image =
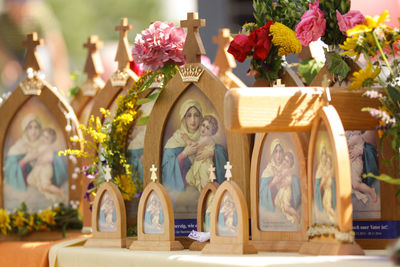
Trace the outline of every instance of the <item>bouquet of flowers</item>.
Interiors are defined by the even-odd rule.
[[[127,161],[127,144],[128,136],[134,125],[143,125],[147,123],[148,116],[141,116],[140,105],[156,100],[169,79],[178,72],[178,67],[186,62],[182,52],[186,34],[182,28],[176,27],[171,23],[157,21],[136,36],[133,52],[134,61],[133,68],[143,68],[144,72],[132,88],[127,91],[126,95],[120,95],[117,100],[117,107],[114,115],[111,119],[110,110],[100,109],[105,118],[103,122],[98,118],[90,117],[87,127],[83,125],[79,126],[87,137],[87,139],[75,137],[70,141],[79,142],[91,150],[71,150],[61,151],[60,154],[90,158],[91,164],[83,167],[83,172],[91,181],[88,186],[85,198],[90,201],[97,189],[105,180],[107,175],[107,168],[111,169],[112,180],[119,188],[125,201],[140,196],[142,191],[142,182],[138,176],[138,170],[133,169]],[[151,93],[145,98],[139,98],[139,94],[149,89],[155,78],[161,76],[163,81],[161,90]]]
[[[271,82],[279,78],[279,73],[285,60],[284,56],[287,56],[292,53],[296,54],[301,52],[302,48],[301,44],[294,31],[294,27],[300,20],[301,15],[305,12],[306,8],[307,0],[296,0],[292,1],[286,0],[279,0],[275,1],[269,0],[254,0],[253,5],[255,22],[246,24],[242,27],[242,31],[234,37],[227,51],[232,54],[238,62],[242,62],[249,57],[251,58],[249,75],[255,76],[258,78],[263,78]]]
[[[370,89],[364,93],[365,96],[379,100],[381,106],[377,109],[367,107],[363,109],[379,120],[378,132],[380,136],[380,146],[382,151],[382,144],[385,139],[390,137],[392,149],[395,152],[393,157],[386,161],[394,167],[394,163],[399,164],[400,142],[400,69],[399,65],[400,61],[400,28],[390,28],[384,23],[389,17],[388,11],[384,11],[380,16],[371,17],[367,16],[364,23],[355,26],[347,31],[348,36],[344,44],[340,46],[344,51],[342,55],[352,56],[356,61],[361,55],[365,59],[367,63],[365,68],[353,74],[351,78],[352,83],[348,86],[352,89],[358,89],[362,87],[369,87]],[[382,174],[376,178],[395,184],[400,185],[400,178],[392,178],[386,174]],[[400,177],[400,169],[398,165],[396,177]],[[372,89],[373,85],[378,85],[382,88],[376,88]],[[376,177],[368,173],[368,176]],[[399,189],[396,195],[400,195]]]

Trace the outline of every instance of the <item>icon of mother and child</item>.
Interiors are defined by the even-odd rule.
[[[57,151],[54,146],[57,138],[56,131],[52,128],[43,128],[40,118],[34,114],[28,114],[23,119],[21,125],[22,135],[10,148],[6,156],[6,160],[4,169],[5,183],[6,184],[21,192],[27,191],[29,186],[35,187],[41,193],[49,200],[53,202],[66,201],[66,196],[64,190],[60,188],[68,179],[66,165],[61,157],[57,157]]]
[[[169,190],[178,191],[184,191],[187,185],[195,186],[200,192],[209,180],[209,169],[211,164],[216,167],[216,176],[218,184],[223,182],[225,173],[224,166],[228,160],[227,151],[223,146],[215,142],[214,137],[218,131],[218,120],[212,115],[203,115],[203,110],[201,104],[197,101],[192,99],[188,99],[180,106],[179,113],[179,117],[181,124],[180,128],[175,131],[165,144],[162,162],[162,172],[163,184]]]

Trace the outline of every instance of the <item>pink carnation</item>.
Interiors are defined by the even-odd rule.
[[[340,31],[346,34],[347,30],[351,29],[357,25],[362,24],[366,21],[364,16],[360,11],[356,10],[349,11],[349,12],[343,15],[337,10],[336,9],[336,13],[339,27]]]
[[[133,50],[134,60],[138,64],[142,63],[145,69],[154,71],[162,67],[166,64],[173,64],[182,65],[186,62],[184,56],[182,53],[186,35],[184,29],[180,27],[175,27],[173,23],[162,22],[156,21],[150,25],[150,27],[144,30],[136,36]]]
[[[319,0],[318,0],[313,3],[311,1],[309,4],[309,10],[304,13],[301,18],[301,21],[295,26],[296,36],[300,41],[303,46],[308,46],[310,42],[318,40],[322,36],[324,35],[326,26],[326,20],[324,19],[324,15],[323,11],[319,9]]]

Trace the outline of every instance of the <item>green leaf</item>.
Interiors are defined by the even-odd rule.
[[[152,99],[146,98],[140,98],[142,99],[138,99],[136,102],[137,105],[142,105],[146,103],[148,103],[152,101]]]
[[[388,93],[390,97],[391,98],[397,101],[398,102],[400,102],[400,94],[399,90],[395,87],[394,87],[389,84],[387,87]]]
[[[140,117],[137,121],[136,124],[138,126],[146,125],[149,119],[149,116],[144,116]]]
[[[328,53],[329,60],[328,58],[327,61],[327,66],[330,73],[338,75],[340,81],[344,79],[347,76],[351,69],[350,68],[346,62],[342,59],[342,57],[335,53]]]
[[[153,72],[150,77],[141,87],[142,88],[139,88],[137,92],[139,95],[139,93],[143,92],[148,89],[153,82],[155,78],[158,73],[159,72]]]
[[[385,182],[391,184],[396,185],[400,185],[400,179],[396,178],[394,178],[386,174],[374,175],[373,173],[369,173],[367,174],[363,174],[363,178],[370,177],[372,177]]]
[[[297,69],[297,70],[299,73],[305,80],[307,84],[310,84],[315,77],[318,73],[321,68],[322,68],[323,64],[322,62],[318,62],[314,59],[306,59],[300,63]]]
[[[70,95],[73,97],[77,96],[78,93],[80,89],[81,88],[77,86],[72,88],[69,90]]]

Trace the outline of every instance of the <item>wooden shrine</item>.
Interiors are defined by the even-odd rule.
[[[145,136],[143,168],[148,170],[153,162],[158,169],[161,183],[165,186],[174,204],[175,217],[178,222],[185,220],[192,220],[187,224],[188,232],[180,232],[176,235],[187,236],[195,225],[197,202],[201,191],[208,178],[207,170],[210,164],[215,165],[217,182],[222,183],[224,179],[224,165],[228,160],[234,164],[244,167],[234,169],[234,176],[238,177],[237,182],[247,198],[249,170],[249,143],[246,135],[233,134],[224,128],[223,109],[223,99],[227,89],[222,82],[200,63],[200,56],[205,53],[199,34],[198,28],[205,25],[204,20],[199,20],[197,13],[188,13],[188,19],[180,23],[189,28],[183,52],[186,57],[186,64],[180,68],[179,73],[169,80],[164,90],[157,100],[150,115]],[[200,127],[204,117],[205,123],[211,125],[213,130],[209,133],[214,140],[214,144],[209,142],[208,151],[214,150],[214,157],[208,152],[203,152],[204,165],[198,162],[196,167],[189,171],[192,165],[189,161],[188,155],[195,157],[195,143],[200,140]],[[149,177],[144,173],[144,185],[149,184]],[[185,166],[179,167],[178,159],[187,162]],[[201,169],[202,177],[194,173],[196,168]],[[203,142],[210,139],[204,138]]]
[[[107,181],[102,184],[98,190],[94,201],[92,213],[92,232],[93,236],[87,240],[84,246],[87,247],[93,247],[106,248],[110,247],[115,248],[126,248],[126,233],[127,229],[125,205],[121,193],[116,185],[111,182]]]
[[[89,118],[89,112],[91,111],[93,104],[93,99],[99,91],[103,88],[105,84],[100,75],[104,72],[104,70],[99,51],[103,46],[103,42],[99,40],[98,36],[92,34],[88,39],[87,43],[84,44],[83,47],[88,49],[88,52],[85,64],[84,71],[87,75],[87,78],[80,88],[77,94],[74,98],[71,104],[75,111],[81,123],[86,124]]]
[[[350,168],[346,141],[344,135],[344,131],[339,117],[334,107],[329,105],[330,99],[329,88],[286,88],[275,90],[271,88],[257,88],[235,89],[228,92],[225,97],[225,115],[226,127],[236,132],[260,131],[265,132],[276,132],[289,131],[294,132],[311,130],[311,136],[307,159],[308,189],[308,210],[307,214],[308,218],[308,232],[309,242],[304,243],[299,250],[303,253],[324,254],[364,254],[361,249],[352,238],[352,206],[350,198],[351,191],[350,174]],[[318,161],[324,162],[330,171],[325,175],[333,178],[323,183],[331,192],[324,194],[325,198],[315,194],[316,182],[310,178],[315,178],[315,167],[312,163]],[[322,211],[330,210],[324,215],[331,220],[327,221],[321,223],[329,225],[328,230],[313,229],[315,221],[318,225],[322,222],[314,220],[315,204],[319,198],[319,209],[323,202],[326,206],[322,206]],[[321,156],[316,159],[310,157],[310,153],[314,154],[316,136],[319,131],[324,131],[325,144],[331,144],[317,147],[322,151],[324,160],[320,160]],[[291,239],[282,234],[280,241]],[[319,129],[320,121],[324,121],[324,128]],[[245,113],[251,113],[252,117],[246,117]],[[335,202],[334,189],[338,196]],[[326,159],[329,153],[330,165]],[[332,203],[329,207],[327,203]],[[329,192],[326,188],[325,192]]]
[[[218,73],[218,77],[224,84],[227,88],[231,88],[246,87],[246,86],[231,70],[236,67],[236,62],[234,58],[231,54],[227,52],[229,45],[232,39],[230,29],[226,28],[218,30],[218,35],[213,37],[213,42],[218,45],[218,49],[214,63],[219,69]]]
[[[42,66],[36,54],[36,47],[44,43],[35,32],[27,35],[27,39],[23,44],[27,49],[26,58],[24,66],[27,76],[0,107],[1,118],[0,131],[0,207],[5,209],[12,210],[20,207],[21,202],[25,201],[29,212],[43,210],[54,204],[62,202],[67,205],[78,206],[80,202],[81,190],[80,173],[81,163],[73,156],[65,157],[57,155],[59,150],[72,149],[81,149],[80,144],[72,143],[70,137],[81,137],[78,121],[72,108],[60,94],[57,89],[49,84],[40,73]]]
[[[180,242],[175,240],[174,223],[174,214],[171,201],[166,190],[161,184],[157,182],[157,176],[156,174],[157,168],[153,165],[151,169],[151,176],[152,182],[145,187],[139,202],[137,228],[138,233],[137,240],[133,242],[129,248],[131,250],[168,251],[183,250],[183,246]]]
[[[225,167],[227,180],[220,185],[215,194],[211,209],[210,228],[210,243],[205,246],[202,251],[203,254],[256,254],[257,250],[249,242],[249,219],[248,210],[245,198],[239,186],[234,181],[230,180],[232,175],[231,171],[232,167],[228,161]]]
[[[216,178],[214,173],[215,169],[211,164],[209,169],[210,173],[209,181],[204,187],[202,191],[198,200],[197,211],[197,232],[210,232],[210,223],[212,203],[219,185],[218,183],[214,182]],[[189,248],[191,250],[199,251],[203,249],[205,245],[210,242],[204,242],[194,241]]]

